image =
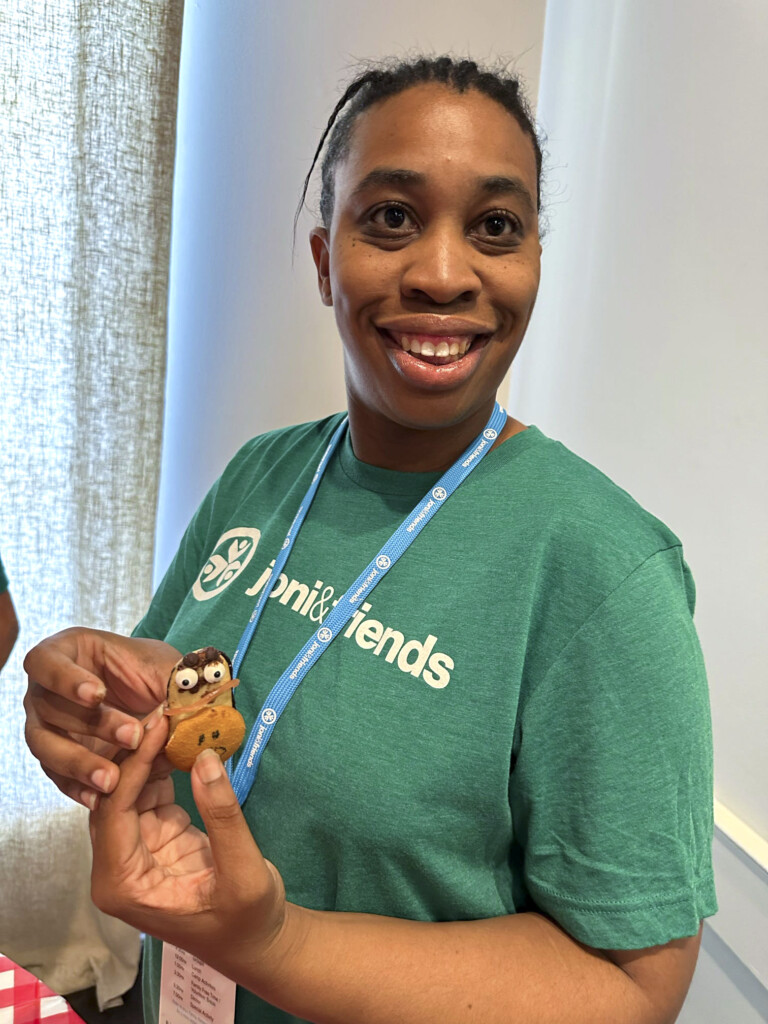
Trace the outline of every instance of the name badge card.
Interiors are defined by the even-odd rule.
[[[159,1013],[159,1024],[233,1024],[234,1019],[236,987],[235,983],[210,967],[198,958],[168,943],[163,943]]]

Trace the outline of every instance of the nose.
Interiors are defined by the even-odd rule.
[[[460,229],[449,225],[440,226],[434,225],[406,248],[407,260],[401,278],[401,290],[406,298],[426,300],[433,304],[443,305],[460,302],[465,303],[478,295],[481,288],[481,282],[473,263],[473,248]]]

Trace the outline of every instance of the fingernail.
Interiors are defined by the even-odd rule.
[[[141,729],[138,723],[125,723],[116,729],[115,734],[115,739],[123,746],[130,749],[136,749],[139,745],[141,738]]]
[[[79,699],[91,703],[99,703],[106,697],[106,689],[104,685],[90,681],[87,681],[80,684],[77,688],[76,692]]]
[[[151,730],[159,723],[163,716],[163,711],[164,705],[160,704],[147,720],[144,727],[146,732]]]
[[[199,775],[203,782],[207,783],[211,783],[217,780],[222,776],[223,768],[220,758],[215,751],[208,749],[202,752],[198,757],[196,761],[196,765]]]
[[[90,790],[84,790],[81,791],[80,797],[81,801],[90,811],[95,811],[98,798],[97,794]]]
[[[89,778],[94,788],[104,793],[109,793],[111,790],[111,773],[106,769],[96,769]]]

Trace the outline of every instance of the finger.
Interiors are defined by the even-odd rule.
[[[255,860],[265,864],[243,815],[220,757],[211,749],[202,752],[193,765],[191,776],[193,797],[205,825],[210,842],[215,871],[218,880],[225,880],[231,875],[233,863],[243,865],[243,876],[248,877],[252,870],[245,865],[254,865]]]
[[[79,782],[58,775],[41,766],[44,773],[64,795],[83,806],[90,811],[95,810],[98,804],[99,793],[90,788],[82,786]]]
[[[126,749],[133,750],[137,748],[141,739],[142,729],[136,718],[105,703],[92,707],[84,707],[34,684],[30,689],[25,703],[28,708],[33,707],[39,720],[64,732],[93,737]]]
[[[99,907],[105,898],[98,888],[102,881],[119,879],[142,843],[137,805],[148,779],[155,756],[165,741],[167,730],[166,720],[158,707],[157,712],[147,723],[143,740],[136,752],[128,756],[120,768],[120,778],[112,793],[101,797],[89,823],[93,852],[92,897]]]
[[[150,775],[150,779],[138,797],[136,803],[136,811],[141,814],[148,810],[155,810],[166,805],[173,805],[175,796],[173,782],[170,776],[153,782]]]
[[[84,788],[104,793],[112,792],[119,778],[119,769],[108,759],[90,750],[77,740],[63,734],[51,727],[40,723],[35,713],[29,713],[25,729],[25,738],[31,752],[40,762],[43,769],[63,793],[81,801],[75,794],[74,783],[79,791]],[[61,780],[68,780],[64,786]]]
[[[162,751],[155,759],[150,777],[151,780],[167,778],[175,768]]]
[[[121,814],[135,806],[138,798],[148,781],[156,758],[163,748],[167,738],[167,719],[162,712],[162,706],[159,706],[146,722],[142,741],[137,750],[124,758],[119,769],[119,779],[112,792],[101,801],[99,813],[107,816]]]
[[[151,782],[167,779],[176,768],[168,759],[163,751],[155,757],[149,777],[149,782]],[[119,750],[114,757],[114,763],[120,765],[129,756],[131,752],[126,750]]]
[[[106,698],[106,687],[103,681],[96,675],[75,662],[76,645],[67,643],[65,639],[58,635],[54,644],[51,637],[30,650],[24,660],[24,669],[30,680],[30,684],[40,686],[84,707],[96,707]]]

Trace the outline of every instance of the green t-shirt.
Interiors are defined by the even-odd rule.
[[[8,588],[8,580],[3,565],[1,558],[0,561],[0,593],[5,592]]]
[[[244,811],[261,850],[281,870],[289,901],[314,909],[366,912],[429,921],[485,918],[538,908],[580,941],[599,948],[642,948],[697,933],[699,918],[716,913],[711,861],[712,815],[711,731],[705,670],[693,623],[694,585],[677,536],[601,473],[532,426],[491,451],[397,563],[302,683],[277,724]],[[200,506],[136,635],[166,639],[182,652],[210,644],[232,655],[339,416],[255,437],[240,450]],[[249,729],[274,682],[342,593],[440,475],[383,470],[357,461],[347,438],[332,460],[240,671],[237,702]],[[146,947],[145,1014],[157,1020],[161,944],[150,939]],[[295,1019],[239,990],[237,1020],[282,1023]],[[177,772],[177,797],[199,824],[186,775]]]

